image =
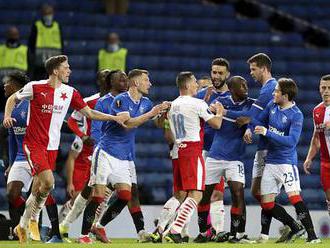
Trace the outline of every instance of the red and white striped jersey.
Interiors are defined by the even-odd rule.
[[[29,111],[28,111],[26,135],[25,134],[24,142],[32,146],[38,146],[42,149],[53,150],[57,150],[60,142],[60,131],[65,117],[70,106],[71,107],[78,111],[87,105],[83,100],[78,91],[72,87],[62,83],[60,87],[54,88],[48,84],[48,80],[43,80],[39,81],[32,81],[25,85],[21,90],[16,93],[16,97],[20,100],[25,99],[30,100]]]
[[[326,130],[324,125],[326,122],[330,122],[330,106],[326,107],[323,102],[314,107],[313,114],[314,125],[317,132],[319,136],[320,142],[320,149],[321,161],[324,162],[330,162],[329,152],[330,150],[330,130]]]

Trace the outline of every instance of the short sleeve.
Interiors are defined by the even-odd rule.
[[[116,115],[122,112],[129,112],[129,108],[128,103],[123,97],[119,96],[120,97],[116,97],[112,103],[111,108],[112,110]]]
[[[265,91],[263,92],[261,92],[259,96],[253,105],[261,110],[265,109],[267,105],[271,100],[272,102],[273,97],[272,92],[268,91],[270,92]]]
[[[212,118],[214,117],[214,115],[209,109],[208,105],[204,102],[201,102],[196,105],[196,106],[198,109],[198,114],[200,118],[204,119],[205,123],[206,122]]]
[[[77,90],[74,90],[73,93],[70,106],[76,110],[78,111],[87,106],[87,105],[83,100],[83,99],[80,94]]]
[[[147,105],[146,112],[149,112],[153,107],[153,102],[152,101],[148,99]]]
[[[77,136],[76,136],[74,141],[73,142],[71,146],[71,150],[76,151],[74,152],[80,153],[82,150],[83,146],[83,142],[81,138]]]
[[[22,100],[25,99],[29,100],[33,99],[33,85],[31,81],[30,83],[26,84],[22,89],[17,92],[16,91],[16,96],[18,100]]]

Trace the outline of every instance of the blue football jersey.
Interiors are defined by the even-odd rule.
[[[242,138],[245,132],[246,127],[238,128],[236,124],[235,120],[228,117],[224,117],[222,123],[221,128],[215,131],[215,135],[208,156],[215,159],[219,160],[234,161],[242,161],[242,157],[244,154],[246,145]],[[237,111],[247,111],[255,102],[255,100],[251,98],[247,98],[245,101],[239,102],[234,102],[231,96],[226,97],[220,97],[215,100],[221,102],[226,109]]]
[[[268,144],[268,151],[266,159],[266,163],[277,164],[288,164],[297,165],[297,154],[296,147],[299,141],[299,140],[303,125],[303,115],[299,108],[295,105],[289,108],[281,109],[276,103],[270,102],[263,113],[257,117],[257,121],[260,121],[260,123],[265,124],[268,129],[265,137],[266,137]]]
[[[230,118],[235,119],[241,116],[247,116],[251,118],[256,118],[266,107],[269,102],[272,101],[273,97],[273,93],[277,84],[277,80],[273,78],[271,78],[264,84],[260,90],[260,93],[256,101],[249,110],[245,111],[233,111],[231,110],[227,111],[227,112],[226,116]],[[257,150],[263,150],[267,149],[267,143],[265,138],[264,137],[260,137],[259,139],[258,146]]]
[[[114,97],[111,93],[109,93],[99,98],[94,108],[96,110],[106,114],[110,114],[111,110],[111,107]],[[97,145],[100,139],[103,134],[104,130],[102,129],[103,127],[104,122],[102,121],[93,120],[92,122],[91,129],[91,136],[95,141],[95,145]]]
[[[215,134],[215,129],[209,126],[209,124],[205,123],[204,132],[204,141],[203,150],[209,151],[212,144],[213,139]],[[225,98],[231,95],[229,91],[225,91],[227,92],[213,92],[213,93],[210,97],[208,104],[212,103],[213,101],[219,97],[223,97]],[[200,90],[195,97],[203,100],[206,94],[207,90],[207,88]]]
[[[29,105],[29,101],[25,100],[23,100],[18,103],[15,106],[12,113],[12,117],[16,119],[16,122],[15,122],[13,127],[9,129],[9,154],[10,164],[13,164],[15,160],[16,161],[26,161],[26,159],[25,155],[23,151],[23,140],[26,132],[27,120],[28,111]]]
[[[112,156],[121,160],[129,160],[131,161],[135,159],[135,140],[136,128],[128,129],[123,127],[116,122],[112,121],[104,122],[102,128],[103,134],[100,140],[98,146]],[[129,92],[125,92],[115,97],[113,100],[109,114],[116,115],[121,112],[129,112],[131,118],[138,117],[148,112],[152,109],[153,105],[151,101],[147,97],[143,97],[137,102],[133,100],[129,94]]]

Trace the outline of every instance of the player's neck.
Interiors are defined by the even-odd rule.
[[[265,85],[272,77],[271,73],[267,73],[264,77],[261,83],[263,85]]]
[[[111,90],[110,92],[112,96],[116,96],[121,93],[122,92],[120,92],[116,90]]]
[[[59,80],[56,76],[50,75],[48,81],[48,83],[51,87],[56,88],[60,87],[62,83],[61,80]]]
[[[139,92],[138,91],[136,88],[130,87],[128,91],[128,92],[130,96],[134,101],[138,101],[142,98],[142,94]]]
[[[227,84],[225,83],[221,88],[217,89],[215,90],[220,93],[227,92],[229,90]]]
[[[295,104],[293,101],[287,101],[285,102],[284,102],[280,104],[278,104],[281,109],[287,109],[291,107]]]

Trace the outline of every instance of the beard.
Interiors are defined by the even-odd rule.
[[[220,81],[216,81],[213,79],[212,78],[212,82],[213,86],[217,89],[220,89],[225,85],[226,81],[227,80]]]

